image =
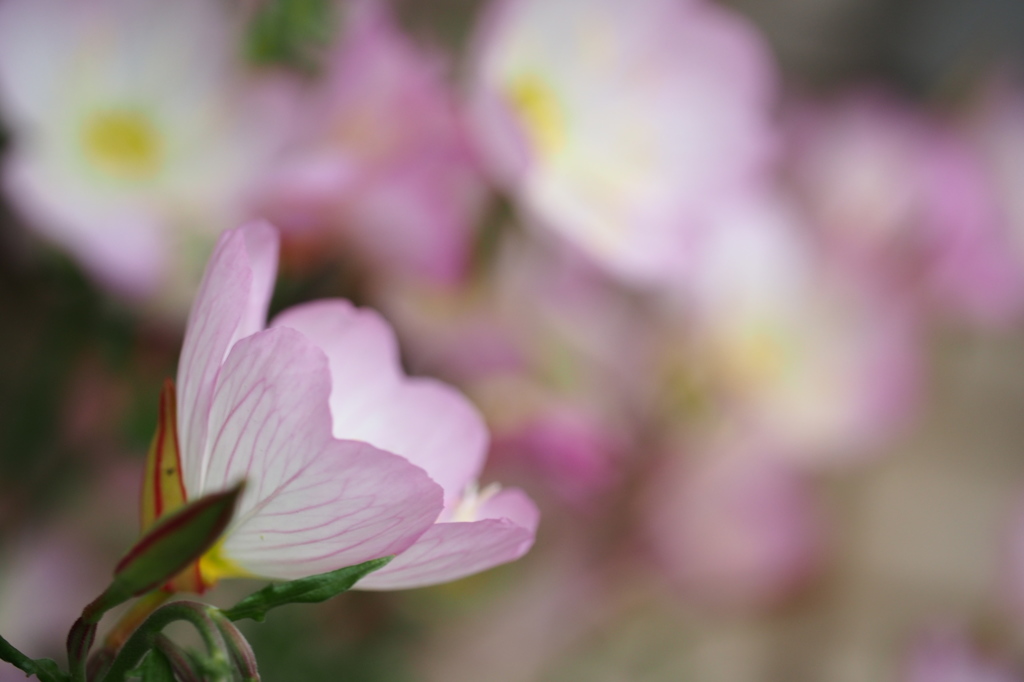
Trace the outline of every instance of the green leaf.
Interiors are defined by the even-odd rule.
[[[243,481],[231,490],[206,496],[188,504],[157,522],[128,552],[116,567],[114,580],[105,592],[83,611],[83,621],[96,623],[104,612],[131,597],[143,594],[163,585],[200,557],[217,542],[234,515],[236,504],[244,488]]]
[[[34,659],[32,662],[34,666],[34,674],[43,682],[62,682],[69,679],[67,675],[61,671],[59,667],[55,661],[51,659]]]
[[[233,621],[248,618],[257,621],[263,621],[267,612],[276,607],[294,603],[319,603],[327,600],[350,589],[356,582],[370,573],[381,568],[395,558],[390,556],[333,571],[288,582],[272,584],[248,596],[229,609],[225,610],[224,614]]]
[[[0,660],[10,663],[24,672],[28,675],[35,675],[43,682],[66,682],[70,677],[62,672],[56,663],[50,659],[31,659],[2,637],[0,637]]]
[[[336,28],[335,6],[330,0],[270,0],[262,5],[251,21],[247,37],[246,52],[250,61],[259,65],[280,64],[311,72],[317,68],[318,56],[332,42]]]
[[[138,668],[132,673],[140,678],[141,682],[176,682],[175,674],[168,658],[159,650],[153,649],[146,656]]]

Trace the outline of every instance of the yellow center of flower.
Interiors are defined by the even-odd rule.
[[[223,537],[199,559],[199,570],[204,587],[211,587],[224,578],[244,578],[255,577],[249,572],[239,566],[223,553]]]
[[[114,179],[125,181],[144,181],[153,177],[160,168],[163,154],[162,141],[150,117],[137,111],[127,110],[111,110],[98,113],[89,118],[83,126],[81,139],[86,159],[93,166]]]
[[[779,381],[789,370],[795,360],[792,340],[779,328],[763,322],[741,331],[731,344],[726,344],[727,362],[735,378],[743,384],[754,385],[770,384]]]
[[[524,74],[513,79],[506,93],[512,106],[523,122],[532,145],[540,152],[548,155],[556,153],[564,146],[566,134],[563,111],[551,87],[535,74]]]

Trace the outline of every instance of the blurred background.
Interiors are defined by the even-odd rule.
[[[409,372],[439,377],[461,388],[483,412],[493,433],[486,481],[522,486],[543,510],[536,546],[523,560],[450,585],[395,593],[353,592],[324,605],[285,608],[248,630],[266,680],[426,681],[989,682],[1024,680],[1024,70],[1024,4],[1014,0],[400,0],[391,3],[319,0],[0,0],[0,633],[31,655],[62,657],[64,633],[138,533],[138,490],[162,381],[174,374],[188,307],[217,234],[251,217],[268,218],[281,230],[285,248],[272,310],[316,298],[340,296],[377,309],[396,327]],[[254,589],[254,584],[225,584],[207,596],[223,604]]]

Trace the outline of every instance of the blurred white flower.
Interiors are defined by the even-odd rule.
[[[685,295],[692,309],[697,367],[722,405],[721,415],[786,446],[787,452],[814,460],[864,454],[866,448],[877,446],[909,417],[917,403],[920,357],[915,319],[898,296],[866,279],[847,277],[829,270],[806,237],[799,216],[781,197],[765,197],[722,211]]]
[[[93,0],[9,0],[0,5],[0,111],[13,136],[3,175],[4,187],[15,206],[36,229],[73,254],[98,280],[129,298],[144,299],[161,296],[173,311],[183,315],[220,226],[237,222],[250,183],[280,139],[282,103],[247,80],[236,57],[238,32],[224,6],[204,0]]]
[[[740,17],[707,2],[667,0],[501,0],[493,3],[478,32],[471,96],[475,126],[486,160],[520,205],[536,221],[555,230],[608,269],[632,282],[650,283],[672,275],[694,257],[694,244],[710,211],[759,179],[775,145],[769,115],[776,85],[772,59],[760,36]]]

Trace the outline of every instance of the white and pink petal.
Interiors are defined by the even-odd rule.
[[[456,499],[479,474],[486,453],[488,437],[483,418],[472,404],[454,389],[434,380],[404,378],[400,368],[397,345],[391,328],[375,312],[356,308],[346,301],[322,301],[289,309],[276,318],[272,324],[297,329],[324,351],[329,359],[333,384],[330,401],[335,437],[364,441],[401,456],[427,471],[444,489],[449,502]]]
[[[222,549],[229,559],[252,574],[277,579],[294,579],[361,563],[376,558],[402,553],[431,527],[442,504],[442,491],[424,472],[399,457],[360,442],[331,440],[315,457],[264,499],[230,533]]]
[[[481,504],[478,510],[478,520],[435,524],[411,547],[382,569],[362,579],[358,585],[359,589],[376,590],[404,589],[427,586],[455,580],[520,558],[532,547],[539,518],[539,512],[531,500],[519,489],[507,489],[496,494]]]
[[[360,442],[335,440],[330,433],[330,416],[327,402],[330,384],[325,354],[297,331],[283,327],[260,332],[238,342],[231,350],[219,376],[210,409],[209,448],[201,475],[201,493],[224,489],[244,478],[250,482],[238,508],[238,517],[226,535],[223,552],[231,562],[253,574],[273,578],[289,579],[331,570],[400,552],[414,542],[436,519],[442,507],[442,490],[421,470],[399,457]]]
[[[227,231],[221,235],[209,261],[188,319],[177,375],[179,428],[186,488],[191,493],[200,489],[205,462],[207,427],[215,384],[225,358],[244,326],[254,332],[255,318],[260,310],[265,311],[269,301],[270,288],[266,282],[272,282],[276,270],[277,236],[273,229],[265,223],[253,223],[236,230]]]

